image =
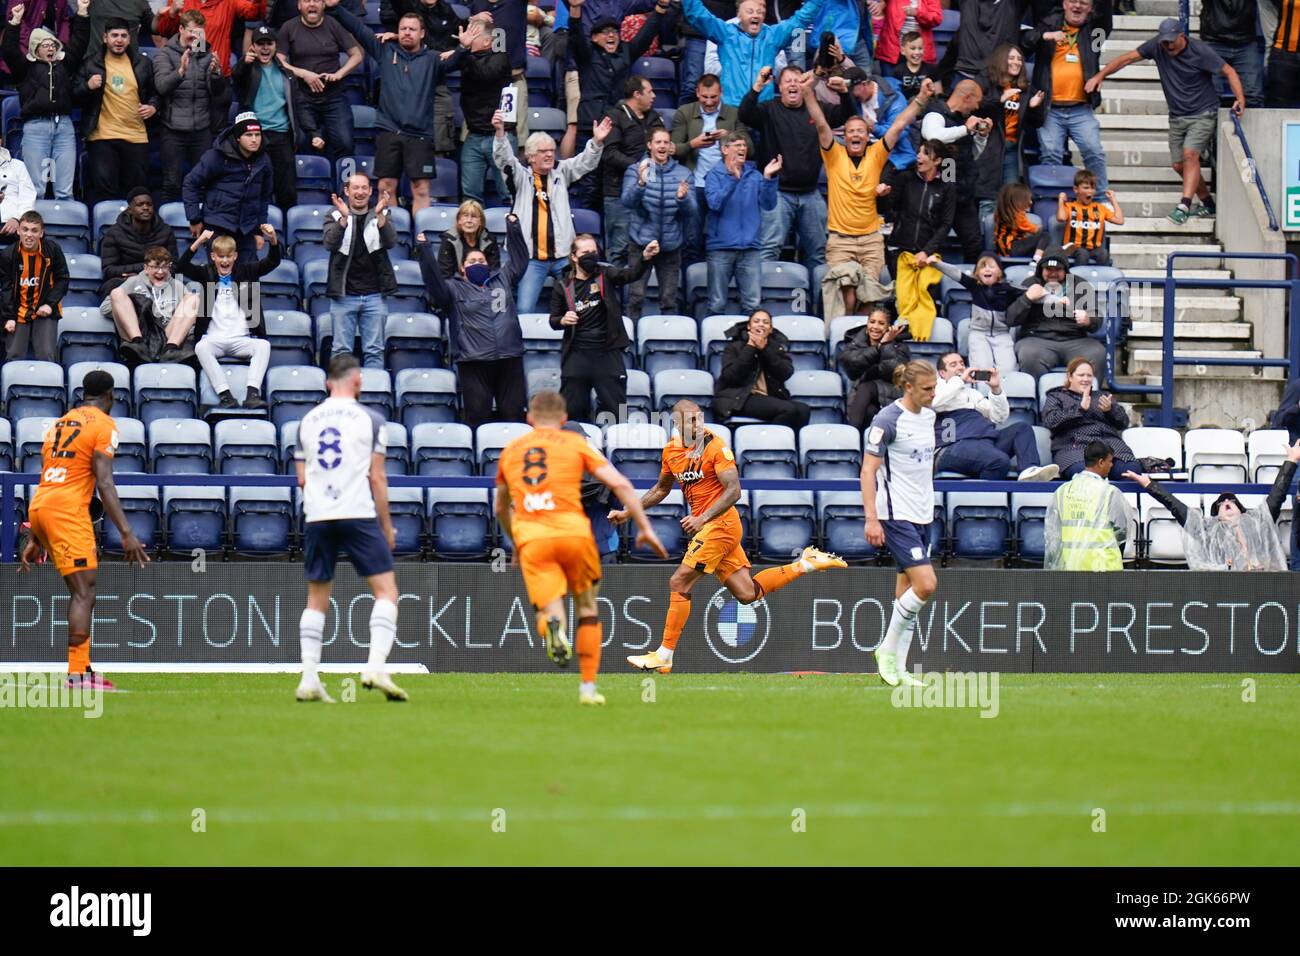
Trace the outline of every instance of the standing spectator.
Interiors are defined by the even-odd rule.
[[[497,241],[486,229],[484,208],[473,199],[466,199],[458,208],[455,226],[442,234],[437,256],[439,272],[444,279],[450,279],[461,272],[466,258],[470,252],[481,252],[490,270],[496,272],[500,267],[500,253]]]
[[[1021,181],[1021,162],[1020,151],[1027,129],[1041,125],[1045,111],[1043,90],[1036,90],[1030,95],[1022,50],[1014,44],[1002,44],[994,50],[989,63],[987,80],[990,96],[995,98],[1002,113],[999,126],[1003,142],[1002,185]]]
[[[183,182],[183,199],[192,237],[207,229],[228,234],[235,238],[241,256],[250,261],[257,256],[256,237],[261,234],[261,226],[268,222],[269,205],[273,196],[273,173],[270,160],[263,151],[261,127],[257,116],[249,111],[238,114],[230,129],[220,135]]]
[[[825,261],[832,267],[844,263],[856,263],[872,281],[878,281],[885,264],[885,243],[881,231],[882,221],[877,211],[877,196],[889,189],[880,182],[895,144],[906,137],[906,130],[928,103],[931,90],[927,87],[897,115],[882,137],[871,145],[867,145],[870,131],[867,121],[857,116],[850,117],[844,125],[844,145],[837,142],[817,100],[811,82],[803,82],[802,92],[807,112],[812,118],[828,180],[829,208]],[[856,283],[841,286],[845,309],[850,313],[856,311]]]
[[[1022,291],[1006,282],[1003,271],[996,257],[984,254],[977,262],[973,272],[964,273],[955,266],[937,259],[931,261],[943,275],[960,283],[971,295],[971,311],[968,332],[968,350],[971,367],[990,369],[995,368],[1002,373],[1010,373],[1018,370],[1012,333],[1006,321],[1006,310],[1020,296]]]
[[[71,200],[76,166],[76,136],[71,115],[73,104],[73,82],[86,52],[89,38],[89,0],[78,0],[77,14],[73,21],[70,38],[66,46],[44,26],[30,29],[27,39],[22,39],[25,5],[12,6],[0,42],[0,52],[17,82],[23,133],[23,160],[33,183],[38,185],[36,198],[44,198],[46,183],[53,183],[55,200]]]
[[[707,203],[704,192],[704,183],[710,170],[721,161],[720,141],[726,132],[742,129],[736,107],[724,104],[720,81],[715,74],[702,74],[696,84],[694,101],[681,106],[673,116],[671,132],[677,160],[693,172],[697,214],[689,228],[685,258],[688,264],[702,259],[705,214]]]
[[[498,197],[504,200],[509,196],[504,179],[492,159],[494,136],[492,117],[499,107],[502,89],[509,84],[511,73],[509,59],[505,53],[493,50],[493,35],[485,30],[474,41],[469,54],[462,62],[460,103],[464,118],[466,133],[460,155],[460,190],[465,199],[484,203],[486,178],[492,176]],[[518,148],[514,135],[509,134],[511,149]]]
[[[932,407],[936,413],[935,430],[936,439],[935,472],[948,471],[988,481],[1006,480],[1014,456],[1019,481],[1051,481],[1057,477],[1060,468],[1053,464],[1042,466],[1032,425],[1021,422],[1005,425],[1011,413],[1006,395],[1002,392],[1000,374],[996,368],[968,368],[960,355],[954,351],[940,355],[938,362],[939,384]],[[976,380],[987,381],[989,394],[984,394],[971,385]],[[976,379],[975,373],[985,373],[986,378]]]
[[[760,103],[760,96],[772,78],[772,67],[764,66],[740,106],[739,119],[758,134],[761,145],[755,161],[763,164],[779,157],[782,161],[777,206],[763,221],[762,254],[765,260],[777,260],[792,227],[796,232],[802,262],[810,272],[826,261],[826,228],[828,209],[818,184],[822,166],[818,149],[819,133],[809,106],[805,102],[805,86],[811,92],[813,77],[794,67],[787,67],[779,74],[780,97]],[[839,104],[824,120],[830,129],[839,126],[855,112],[853,99],[848,95],[848,83],[842,76],[831,80],[840,96]]]
[[[764,214],[777,206],[777,181],[782,165],[781,157],[771,160],[761,174],[755,164],[747,161],[750,148],[748,136],[739,130],[725,134],[722,141],[722,162],[713,168],[705,181],[706,201],[710,214],[706,229],[706,257],[708,264],[708,307],[711,314],[725,314],[730,282],[734,277],[742,310],[753,313],[758,307],[761,296],[761,247],[760,232]]]
[[[61,301],[68,291],[69,273],[64,254],[56,241],[45,237],[43,220],[39,213],[29,210],[20,217],[17,242],[0,249],[0,323],[5,334],[5,359],[25,358],[30,340],[36,360],[58,362],[57,321],[61,314]]]
[[[494,135],[493,158],[498,168],[508,175],[514,197],[513,210],[518,219],[528,247],[530,262],[519,281],[518,296],[519,310],[524,313],[534,312],[546,277],[558,276],[570,252],[574,234],[568,191],[574,181],[594,171],[599,165],[605,139],[613,125],[608,116],[595,125],[591,141],[577,157],[556,162],[556,144],[552,137],[540,131],[529,136],[524,145],[525,164],[519,162],[506,136],[501,116],[498,111],[493,117]]]
[[[145,250],[143,271],[113,289],[101,304],[100,312],[114,322],[120,342],[119,355],[122,361],[131,366],[152,362],[176,363],[188,360],[194,354],[189,345],[199,309],[199,297],[195,292],[187,291],[182,281],[172,274],[173,256],[168,247],[156,246]]]
[[[297,109],[294,79],[276,57],[277,36],[273,29],[264,24],[254,30],[251,44],[234,69],[233,82],[239,104],[257,115],[262,126],[263,150],[272,164],[275,203],[285,212],[297,205],[296,168],[297,141],[301,138],[305,143],[320,139],[311,113]]]
[[[443,74],[459,69],[466,51],[482,31],[481,21],[475,20],[458,34],[458,46],[447,56],[426,46],[423,19],[414,12],[401,16],[395,41],[390,37],[381,42],[363,22],[338,6],[338,0],[325,0],[330,12],[378,64],[381,86],[376,121],[378,129],[374,169],[380,193],[396,197],[401,177],[405,174],[411,186],[411,213],[416,213],[431,204],[431,181],[436,172],[435,91]]]
[[[165,203],[180,199],[182,179],[211,146],[219,109],[223,110],[228,82],[215,55],[203,42],[205,26],[204,15],[195,9],[180,13],[178,31],[153,58],[154,86],[161,103],[160,109],[162,125],[160,148],[162,165],[162,198]]]
[[[71,4],[61,0],[7,0],[4,22],[16,24],[18,46],[20,50],[28,51],[31,32],[42,29],[56,39],[63,46],[69,42],[74,19],[73,8],[78,11],[77,15],[88,15],[88,3],[84,5],[87,9],[85,14],[80,13],[81,3]],[[21,8],[15,17],[14,10]]]
[[[1268,57],[1265,105],[1269,108],[1300,108],[1300,30],[1296,27],[1300,19],[1300,0],[1278,0],[1272,13],[1273,29],[1264,34],[1273,38]],[[1263,4],[1260,9],[1262,21],[1267,18],[1268,4]]]
[[[921,33],[912,32],[902,35],[900,46],[900,59],[892,68],[882,65],[885,74],[908,101],[914,98],[920,90],[924,80],[929,79],[936,84],[936,88],[940,87],[939,72],[936,66],[924,62],[925,48]]]
[[[138,51],[138,39],[142,36],[149,36],[153,30],[154,13],[149,0],[94,0],[90,13],[90,40],[87,56],[98,59],[105,45],[104,34],[110,21],[121,20],[127,24],[128,42],[134,56]]]
[[[629,266],[636,271],[642,261],[641,250],[653,244],[658,251],[654,264],[658,280],[659,308],[664,314],[678,313],[683,249],[688,231],[698,218],[692,173],[676,161],[671,133],[660,126],[651,133],[648,156],[636,165],[628,168],[624,176],[622,203],[631,216],[629,256]],[[630,282],[627,297],[627,314],[635,320],[640,318],[649,269]]]
[[[697,92],[700,78],[707,73],[705,66],[705,53],[709,42],[706,36],[693,24],[687,19],[683,18],[680,24],[683,51],[681,61],[681,97],[679,105],[684,106],[693,101]],[[705,9],[723,22],[732,16],[737,6],[730,0],[702,0]]]
[[[957,76],[953,79],[978,79],[983,75],[990,55],[997,46],[1003,43],[1018,43],[1021,38],[1021,24],[1027,8],[1027,0],[960,0],[955,6],[960,16],[958,31],[944,58],[944,63],[953,65]],[[940,69],[946,80],[949,70]]]
[[[1075,200],[1070,202],[1064,191],[1058,195],[1057,221],[1065,224],[1062,248],[1076,266],[1091,264],[1109,266],[1111,261],[1105,246],[1105,226],[1108,221],[1121,226],[1124,222],[1124,215],[1113,190],[1107,190],[1106,195],[1109,206],[1096,201],[1096,177],[1090,170],[1079,170],[1074,177]]]
[[[504,49],[509,59],[511,68],[511,82],[514,86],[517,104],[526,104],[528,100],[526,77],[527,55],[527,3],[523,0],[471,0],[469,7],[471,13],[476,16],[489,15],[493,34],[499,40],[493,49]],[[517,114],[516,132],[517,138],[527,140],[526,110],[520,109]]]
[[[1023,183],[1016,182],[1003,186],[999,191],[993,221],[993,249],[998,256],[1039,259],[1052,240],[1049,230],[1033,223],[1029,218],[1032,201],[1032,191]]]
[[[623,320],[618,288],[644,275],[659,251],[657,242],[653,241],[638,251],[635,265],[625,268],[615,266],[601,267],[595,239],[589,233],[575,237],[570,262],[551,289],[550,327],[563,331],[561,350],[561,389],[571,420],[597,422],[591,415],[590,394],[596,391],[596,416],[607,416],[611,422],[621,420],[626,405],[627,381],[624,353],[630,343]]]
[[[294,94],[300,111],[308,115],[318,134],[307,144],[333,161],[353,153],[353,122],[350,104],[343,95],[343,79],[363,63],[363,49],[335,18],[324,16],[324,0],[298,0],[299,17],[279,27],[277,58],[299,82]],[[337,61],[342,53],[347,53],[347,61],[341,67]]]
[[[870,128],[869,142],[880,141],[909,104],[909,98],[904,96],[882,77],[873,76],[856,67],[851,67],[844,73],[855,108],[855,114],[863,119]],[[916,158],[916,148],[910,132],[910,120],[889,151],[888,164],[882,173],[882,181],[890,184],[914,166]]]
[[[175,242],[172,228],[157,216],[152,195],[146,187],[136,187],[127,197],[127,206],[103,235],[100,247],[101,272],[103,281],[99,289],[100,297],[106,296],[127,279],[140,274],[145,268],[145,250],[155,246],[166,246]]]
[[[1069,261],[1060,249],[1049,249],[1037,264],[1034,281],[1023,295],[1007,308],[1006,322],[1011,328],[1020,327],[1020,333],[1015,345],[1016,357],[1021,370],[1037,379],[1047,372],[1076,358],[1084,358],[1093,369],[1105,369],[1106,350],[1105,343],[1089,335],[1101,328],[1103,317],[1099,314],[1092,315],[1085,309],[1074,307],[1065,284]]]
[[[1130,425],[1128,413],[1109,393],[1094,393],[1094,366],[1085,358],[1075,358],[1068,364],[1066,384],[1050,389],[1044,397],[1040,417],[1042,422],[1052,433],[1051,449],[1062,478],[1071,478],[1085,468],[1085,448],[1092,442],[1103,442],[1115,458],[1110,475],[1111,480],[1120,480],[1128,470],[1140,475],[1144,472],[1132,451],[1122,438],[1122,431]]]
[[[1105,78],[1140,60],[1154,59],[1169,109],[1169,146],[1172,168],[1182,177],[1183,193],[1180,203],[1168,217],[1172,223],[1182,225],[1192,215],[1208,217],[1215,215],[1215,206],[1201,171],[1202,160],[1208,158],[1215,139],[1218,96],[1213,80],[1220,74],[1225,77],[1234,95],[1233,112],[1240,117],[1247,104],[1239,76],[1209,45],[1185,36],[1179,19],[1167,18],[1161,22],[1157,36],[1111,62],[1087,82],[1088,90],[1096,94]],[[1192,212],[1193,197],[1200,198],[1200,205]]]
[[[158,99],[153,86],[151,63],[131,47],[132,35],[127,20],[115,19],[106,22],[101,50],[89,54],[74,85],[74,101],[80,105],[86,156],[85,202],[92,210],[99,201],[125,196],[133,187],[147,185],[148,147],[150,143],[145,123],[157,113]]]
[[[397,291],[395,276],[388,252],[397,243],[397,232],[388,215],[390,195],[383,193],[373,211],[369,207],[372,190],[368,176],[358,173],[349,177],[345,186],[346,202],[336,195],[330,196],[335,209],[324,226],[323,245],[330,253],[327,283],[333,337],[332,354],[352,353],[359,330],[365,368],[384,369],[384,327],[388,311],[384,297]]]
[[[611,130],[604,143],[601,178],[604,209],[605,252],[608,261],[621,264],[626,261],[628,244],[629,214],[621,200],[624,173],[644,156],[652,131],[664,128],[663,119],[653,107],[655,93],[649,80],[639,76],[629,76],[625,82],[623,101],[606,114],[612,123]]]
[[[223,76],[228,78],[231,72],[232,46],[232,31],[236,22],[243,21],[253,22],[265,18],[267,0],[177,0],[169,0],[154,20],[153,32],[160,37],[173,37],[183,30],[183,18],[186,13],[200,12],[205,22],[201,24],[205,43]],[[240,103],[248,109],[252,105]]]
[[[776,25],[764,25],[765,7],[763,0],[741,0],[737,7],[737,23],[728,23],[709,11],[702,0],[683,0],[683,10],[688,23],[718,46],[725,103],[736,107],[758,78],[761,69],[775,63],[776,54],[788,45],[795,34],[808,28],[821,12],[826,0],[811,0],[799,7],[794,16]],[[774,96],[772,89],[762,89],[759,99],[766,101]]]
[[[1258,42],[1259,32],[1256,20],[1259,4],[1250,0],[1202,0],[1200,7],[1200,39],[1215,51],[1224,62],[1232,66],[1239,76],[1248,108],[1264,107],[1264,63]],[[1235,95],[1222,75],[1215,78],[1219,96]]]
[[[975,80],[961,79],[946,101],[931,100],[921,126],[921,138],[952,145],[956,153],[956,181],[958,190],[953,223],[964,259],[974,262],[983,248],[982,223],[983,215],[992,211],[993,201],[989,200],[986,209],[981,209],[981,198],[978,191],[980,172],[975,151],[982,153],[987,149],[989,136],[993,133],[993,120],[978,114],[982,107],[982,87]]]
[[[1024,49],[1034,51],[1033,88],[1045,92],[1047,105],[1039,132],[1040,164],[1059,165],[1066,161],[1066,140],[1072,141],[1081,153],[1084,166],[1096,173],[1102,190],[1108,188],[1105,154],[1100,137],[1100,125],[1094,113],[1102,105],[1098,85],[1089,79],[1098,71],[1102,41],[1110,29],[1110,15],[1106,11],[1104,16],[1094,12],[1092,0],[1063,0],[1062,9],[1050,13],[1025,35]]]
[[[884,407],[901,397],[901,392],[892,384],[895,369],[906,365],[912,358],[906,343],[911,337],[906,323],[891,324],[891,315],[882,304],[870,309],[863,325],[847,330],[838,362],[841,371],[852,382],[846,410],[846,421],[860,430],[864,429]]]
[[[1123,477],[1124,472],[1117,472],[1115,456],[1103,441],[1091,441],[1079,449],[1080,467],[1071,479],[1056,490],[1047,510],[1044,533],[1044,568],[1048,570],[1098,572],[1114,572],[1123,570],[1123,551],[1129,535],[1133,517],[1123,494],[1105,479],[1108,473],[1112,480]]]
[[[12,243],[18,238],[20,218],[26,213],[33,210],[39,195],[27,168],[21,160],[13,158],[6,147],[0,146],[0,246]]]
[[[877,26],[876,37],[875,57],[885,75],[899,77],[903,67],[898,64],[903,58],[901,49],[906,39],[914,33],[919,36],[922,46],[922,61],[927,64],[936,64],[937,56],[933,38],[933,30],[943,22],[943,11],[939,0],[874,0],[872,6],[883,6],[883,16]]]
[[[528,253],[519,216],[507,215],[507,257],[501,270],[491,270],[482,251],[469,251],[457,275],[450,279],[442,278],[433,250],[423,233],[419,233],[421,271],[432,303],[446,316],[450,360],[455,363],[462,404],[462,419],[472,430],[487,421],[523,421],[526,401],[526,377],[523,364],[524,345],[514,293],[528,264]]]
[[[282,259],[275,228],[265,223],[260,230],[268,243],[268,254],[264,259],[240,260],[234,239],[227,235],[215,237],[209,229],[200,234],[181,256],[176,268],[181,275],[203,285],[207,301],[196,323],[195,332],[199,339],[195,347],[195,354],[219,400],[219,408],[228,410],[240,407],[227,385],[218,360],[231,358],[250,361],[246,396],[242,406],[245,410],[266,408],[262,390],[271,352],[256,290],[258,282],[277,267]],[[193,255],[211,239],[209,263],[201,266],[193,264]]]
[[[913,173],[901,177],[884,197],[887,218],[891,219],[893,227],[887,242],[886,259],[891,274],[897,275],[897,259],[902,252],[911,252],[919,265],[925,266],[945,242],[954,222],[957,199],[957,184],[953,177],[944,175],[944,170],[950,167],[953,161],[950,149],[942,142],[930,140],[922,143],[917,152],[917,160]]]
[[[773,327],[772,317],[766,309],[755,309],[746,322],[738,322],[728,330],[729,341],[723,352],[720,372],[715,388],[713,412],[719,421],[738,416],[758,418],[776,425],[788,426],[797,432],[810,421],[811,409],[807,404],[792,400],[784,384],[794,373],[793,363],[788,353],[789,339]]]

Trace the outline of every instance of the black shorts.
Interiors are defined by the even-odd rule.
[[[436,173],[436,145],[432,139],[424,139],[387,131],[380,131],[376,138],[373,174],[378,179],[399,178],[404,174],[410,179],[433,179]]]

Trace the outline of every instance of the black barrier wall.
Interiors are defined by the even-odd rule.
[[[1061,672],[1182,671],[1300,672],[1300,575],[1191,573],[1186,571],[1071,574],[1030,571],[941,570],[937,596],[924,610],[910,661],[931,669]],[[114,663],[293,663],[299,660],[297,624],[306,594],[301,567],[294,564],[208,564],[202,572],[180,562],[137,570],[116,563],[100,566],[92,658],[106,670]],[[674,669],[687,672],[869,671],[890,613],[894,583],[893,571],[857,568],[804,577],[758,605],[740,606],[714,579],[702,579],[696,587],[693,613],[678,647]],[[398,566],[400,617],[393,661],[423,664],[433,671],[544,671],[552,668],[532,631],[533,619],[517,568],[454,564]],[[0,662],[57,662],[65,659],[67,596],[61,581],[48,566],[22,576],[0,566]],[[607,567],[600,599],[607,671],[625,668],[622,656],[657,646],[668,598],[669,566]],[[325,632],[325,662],[361,664],[365,661],[371,600],[363,582],[345,568],[337,581]]]

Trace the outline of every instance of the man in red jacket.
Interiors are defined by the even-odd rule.
[[[168,4],[155,18],[153,29],[155,34],[164,37],[171,37],[179,31],[179,15],[186,10],[197,10],[204,14],[206,28],[206,41],[221,68],[224,75],[228,77],[231,71],[231,32],[233,23],[238,19],[251,22],[263,19],[266,13],[265,0],[168,0]]]

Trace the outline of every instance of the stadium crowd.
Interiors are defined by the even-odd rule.
[[[1105,390],[1126,317],[1106,291],[1123,280],[1108,258],[1107,225],[1125,221],[1108,176],[1097,116],[1106,79],[1141,59],[1155,62],[1170,111],[1170,164],[1184,181],[1171,226],[1216,212],[1206,177],[1218,107],[1300,106],[1300,4],[1204,0],[1197,36],[1169,18],[1147,42],[1101,66],[1100,50],[1123,0],[822,0],[767,6],[760,0],[471,0],[170,0],[158,11],[145,0],[8,0],[0,43],[4,142],[0,152],[0,312],[4,349],[0,466],[24,462],[20,411],[55,414],[48,362],[71,401],[75,361],[111,366],[122,393],[117,415],[144,423],[227,415],[271,422],[278,445],[329,355],[357,351],[371,383],[364,392],[403,425],[520,423],[528,394],[546,386],[562,391],[572,420],[610,424],[693,397],[721,424],[786,426],[796,435],[794,473],[813,475],[801,436],[820,425],[863,430],[895,397],[893,369],[921,357],[939,367],[940,474],[1037,479],[1080,471],[1090,441],[1109,445],[1117,478],[1162,456],[1124,443],[1129,413]],[[400,468],[423,473],[412,440]]]

